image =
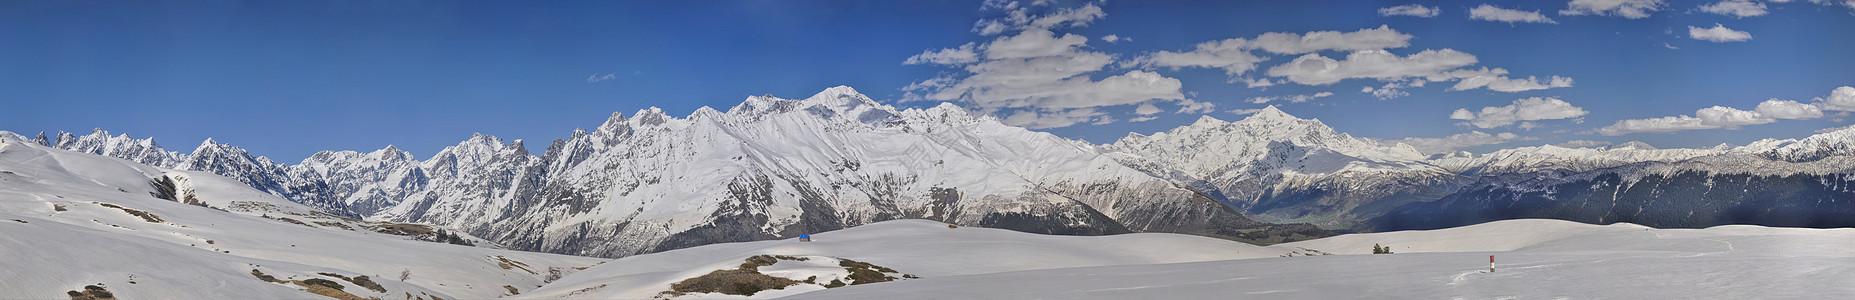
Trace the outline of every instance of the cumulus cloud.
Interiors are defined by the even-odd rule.
[[[1271,76],[1284,77],[1290,81],[1306,85],[1325,85],[1351,78],[1371,78],[1388,81],[1399,80],[1410,77],[1439,76],[1445,71],[1477,63],[1476,56],[1450,49],[1427,50],[1407,56],[1401,57],[1384,50],[1357,51],[1350,54],[1343,60],[1337,60],[1316,54],[1309,54],[1299,57],[1288,63],[1274,67],[1268,70],[1267,74]]]
[[[1059,38],[1054,32],[1042,29],[1030,29],[1016,35],[998,39],[988,44],[984,51],[985,58],[992,60],[1043,57],[1057,56],[1072,53],[1079,47],[1087,43],[1088,38],[1074,34],[1065,34]]]
[[[1619,135],[1638,132],[1663,133],[1704,129],[1736,129],[1741,126],[1773,123],[1780,119],[1801,120],[1825,118],[1825,110],[1837,110],[1844,111],[1855,110],[1855,96],[1855,87],[1842,86],[1833,90],[1828,98],[1815,98],[1813,103],[1803,103],[1791,100],[1769,99],[1761,102],[1751,111],[1721,106],[1715,106],[1697,110],[1694,116],[1683,115],[1645,119],[1631,119],[1621,120],[1612,125],[1597,129],[1595,132],[1605,135]]]
[[[1215,103],[1201,102],[1187,99],[1179,101],[1180,108],[1176,113],[1187,114],[1205,114],[1213,112],[1215,108]]]
[[[1557,24],[1557,22],[1545,16],[1537,11],[1527,11],[1503,8],[1487,4],[1470,9],[1470,19],[1498,22],[1515,23],[1544,23]]]
[[[1743,0],[1729,0],[1707,5],[1699,6],[1700,11],[1739,18],[1758,16],[1764,15],[1768,13],[1766,4]]]
[[[1501,68],[1488,68],[1484,67],[1479,70],[1456,70],[1443,75],[1447,77],[1460,79],[1450,90],[1466,90],[1480,88],[1503,92],[1515,92],[1563,87],[1570,87],[1573,82],[1572,78],[1557,76],[1550,76],[1543,81],[1539,78],[1532,76],[1525,78],[1507,78],[1508,71]]]
[[[1847,126],[1842,126],[1834,127],[1819,129],[1814,132],[1818,133],[1826,133],[1838,131],[1847,130],[1855,127],[1855,125],[1849,125]]]
[[[1377,28],[1363,29],[1351,32],[1327,31],[1316,31],[1303,34],[1273,32],[1260,35],[1253,39],[1237,38],[1204,42],[1197,45],[1193,50],[1181,52],[1159,51],[1139,57],[1131,61],[1130,65],[1149,68],[1158,67],[1180,68],[1187,67],[1220,68],[1234,78],[1252,69],[1265,58],[1254,54],[1253,50],[1282,54],[1298,54],[1329,50],[1350,51],[1406,47],[1411,36],[1382,25]]]
[[[1285,101],[1291,103],[1300,103],[1310,101],[1319,98],[1332,96],[1334,94],[1330,92],[1320,92],[1313,94],[1305,94],[1278,96],[1254,97],[1248,100],[1248,102],[1256,104],[1263,104],[1276,101]]]
[[[1002,5],[993,5],[989,2],[983,5],[982,8],[994,8],[1008,11],[1007,15],[999,18],[985,19],[976,22],[972,30],[982,35],[992,35],[1022,30],[1037,29],[1051,29],[1086,26],[1093,21],[1106,16],[1102,9],[1094,3],[1090,3],[1078,8],[1064,8],[1049,14],[1034,17],[1029,15],[1028,8],[1020,7],[1015,1]]]
[[[1281,54],[1297,54],[1328,50],[1355,51],[1406,47],[1411,36],[1382,25],[1374,29],[1364,29],[1346,33],[1335,31],[1317,31],[1301,34],[1273,32],[1260,35],[1252,42],[1256,47],[1265,51]]]
[[[1730,29],[1716,23],[1716,26],[1712,28],[1704,28],[1688,26],[1690,37],[1697,40],[1701,40],[1719,43],[1732,42],[1741,42],[1749,40],[1753,38],[1749,32]]]
[[[1117,43],[1121,41],[1131,41],[1131,38],[1127,38],[1112,34],[1101,37],[1102,40],[1111,43]]]
[[[1514,100],[1511,105],[1484,107],[1478,113],[1465,108],[1454,111],[1451,115],[1451,119],[1463,120],[1472,125],[1479,128],[1492,128],[1511,125],[1517,122],[1529,121],[1568,119],[1582,116],[1589,113],[1581,108],[1556,98],[1548,97],[1535,97]]]
[[[1255,55],[1247,48],[1249,44],[1247,40],[1241,39],[1228,39],[1226,40],[1204,42],[1197,45],[1194,50],[1182,52],[1160,51],[1145,55],[1134,59],[1130,64],[1143,67],[1167,67],[1171,68],[1190,67],[1217,68],[1225,70],[1228,75],[1234,77],[1255,68],[1257,63],[1266,59]]]
[[[1690,130],[1719,128],[1714,126],[1703,125],[1701,119],[1685,115],[1645,119],[1632,119],[1620,120],[1612,125],[1596,129],[1597,133],[1608,136],[1613,136],[1639,132],[1650,133],[1666,133]]]
[[[1134,70],[1118,73],[1105,73],[1103,69],[1117,61],[1114,55],[1086,50],[1089,39],[1081,35],[1052,31],[1061,28],[1084,26],[1106,15],[1093,2],[1078,8],[1044,9],[1053,11],[1042,15],[1028,13],[1036,4],[1026,7],[1014,2],[987,3],[985,8],[1005,11],[1003,17],[983,20],[973,29],[982,35],[999,35],[989,41],[970,43],[955,48],[931,49],[905,60],[904,64],[933,64],[954,68],[954,72],[915,82],[905,87],[902,101],[943,101],[959,103],[977,112],[1001,116],[1004,123],[1036,129],[1062,127],[1080,124],[1103,124],[1115,122],[1116,118],[1100,108],[1124,105],[1141,105],[1132,111],[1144,117],[1161,111],[1153,104],[1178,100],[1184,106],[1199,105],[1184,98],[1179,80],[1144,70]]]
[[[1391,146],[1397,143],[1403,143],[1411,146],[1420,152],[1428,154],[1447,153],[1462,148],[1511,142],[1525,140],[1534,140],[1538,138],[1521,136],[1516,134],[1506,132],[1495,134],[1491,134],[1478,131],[1452,135],[1440,138],[1407,138],[1380,142]]]
[[[1151,103],[1141,103],[1134,111],[1135,113],[1141,115],[1151,115],[1156,114],[1164,111]]]
[[[1562,15],[1583,15],[1614,16],[1635,19],[1647,18],[1654,12],[1660,10],[1663,5],[1661,0],[1573,0],[1568,3],[1568,9],[1558,11]]]
[[[952,65],[972,63],[978,61],[978,56],[974,49],[976,43],[968,43],[956,48],[945,48],[937,50],[926,50],[922,53],[908,58],[904,62],[905,65],[927,64],[945,64]]]
[[[1824,114],[1819,107],[1790,100],[1782,100],[1773,98],[1760,103],[1755,109],[1756,112],[1764,116],[1777,119],[1791,119],[1795,120],[1823,118]]]
[[[1855,87],[1843,86],[1834,89],[1828,97],[1815,98],[1817,105],[1823,109],[1837,111],[1855,111]]]
[[[1713,106],[1697,110],[1696,115],[1701,121],[1702,125],[1718,128],[1736,129],[1741,126],[1750,125],[1768,124],[1776,121],[1775,119],[1754,111],[1741,110],[1733,108],[1721,106]]]
[[[1409,4],[1397,6],[1381,8],[1378,13],[1382,16],[1408,16],[1424,18],[1429,18],[1434,17],[1440,14],[1441,10],[1436,7],[1427,7],[1417,4]]]
[[[1555,146],[1567,148],[1580,148],[1609,145],[1613,143],[1610,142],[1589,140],[1571,140],[1559,144],[1555,144]]]
[[[1032,129],[1041,129],[1065,127],[1085,122],[1102,124],[1114,122],[1112,118],[1107,117],[1105,113],[1089,108],[1050,111],[1020,110],[1000,120],[1005,123]]]

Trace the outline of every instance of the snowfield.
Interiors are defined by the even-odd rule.
[[[1526,219],[1502,221],[1442,230],[1356,234],[1271,246],[1286,251],[1306,251],[1301,248],[1348,254],[1369,253],[1373,243],[1391,246],[1396,255],[1324,255],[1162,264],[1120,265],[934,277],[880,284],[847,287],[802,294],[804,299],[1128,299],[1154,298],[1177,299],[1343,299],[1366,298],[1411,299],[1855,299],[1855,229],[1813,229],[1724,226],[1702,229],[1652,229],[1629,224],[1602,226],[1551,220]],[[1488,255],[1495,255],[1497,271],[1489,273]]]
[[[794,298],[799,299],[1338,299],[1367,298],[1428,299],[1517,299],[1596,298],[1702,299],[1855,298],[1855,229],[1813,229],[1725,226],[1702,229],[1654,229],[1631,224],[1594,225],[1555,220],[1527,219],[1502,221],[1440,230],[1356,234],[1263,247],[1198,236],[1144,233],[1094,237],[1052,236],[982,228],[947,228],[943,223],[920,220],[889,221],[813,235],[815,242],[788,240],[719,244],[623,258],[586,270],[517,298],[649,298],[669,289],[673,282],[740,265],[744,258],[762,254],[842,258],[873,263],[922,278],[827,289],[810,284],[748,296],[694,293],[672,299]],[[786,277],[829,276],[831,267],[782,262],[762,269],[770,274],[800,268],[805,273]],[[1374,243],[1392,247],[1394,255],[1368,255]],[[1496,255],[1498,271],[1489,273],[1488,255]]]
[[[1271,257],[1278,257],[1287,251],[1223,240],[1182,234],[1142,233],[1105,236],[1066,236],[1033,234],[1000,229],[968,227],[949,228],[945,223],[923,220],[894,220],[812,235],[813,242],[800,242],[796,239],[717,244],[621,258],[580,272],[518,297],[607,299],[616,298],[649,298],[669,289],[672,283],[718,270],[735,268],[746,258],[757,255],[819,256],[854,260],[892,268],[903,273],[929,278],[1034,270],[1115,265],[1145,265]],[[768,298],[793,294],[788,291],[766,291],[753,298]],[[717,298],[742,298],[728,295],[693,295],[677,299]],[[895,283],[877,283],[868,286],[890,285]],[[776,268],[792,262],[781,262]],[[779,270],[762,268],[769,272]]]
[[[119,159],[47,148],[8,134],[0,134],[0,259],[0,299],[61,299],[92,284],[103,288],[122,299],[295,299],[322,298],[295,281],[325,280],[342,286],[341,291],[359,297],[434,299],[489,298],[540,287],[553,272],[568,273],[606,261],[602,259],[434,243],[364,230],[342,230],[367,223],[321,215],[308,208],[216,175],[157,168]],[[186,178],[176,185],[204,205],[191,205],[153,197],[150,179],[163,177]],[[377,290],[355,282],[378,284]],[[272,277],[269,282],[255,272]]]

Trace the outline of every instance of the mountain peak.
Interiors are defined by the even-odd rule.
[[[601,125],[596,130],[596,132],[607,134],[621,133],[629,128],[626,118],[619,112],[613,112],[609,118]]]
[[[1303,120],[1294,116],[1284,112],[1273,105],[1270,105],[1244,119],[1244,121],[1256,120],[1261,121],[1279,120],[1286,121]]]

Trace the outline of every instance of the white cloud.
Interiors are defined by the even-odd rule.
[[[1816,98],[1817,105],[1825,110],[1844,111],[1855,111],[1855,87],[1843,86],[1834,89],[1828,97],[1824,98]]]
[[[1239,116],[1248,115],[1256,113],[1261,111],[1264,109],[1236,109],[1228,111]]]
[[[1555,146],[1567,148],[1583,148],[1588,147],[1609,145],[1613,143],[1610,142],[1587,140],[1572,140],[1556,144]]]
[[[1646,18],[1662,7],[1662,0],[1573,0],[1568,3],[1568,9],[1559,11],[1560,15],[1584,15],[1615,16],[1636,19]]]
[[[1121,37],[1117,35],[1113,34],[1109,34],[1101,37],[1102,40],[1111,43],[1117,43],[1121,41],[1131,41],[1131,38]]]
[[[1597,133],[1608,136],[1613,136],[1639,132],[1656,133],[1666,133],[1691,130],[1718,128],[1702,124],[1701,119],[1685,115],[1645,119],[1632,119],[1620,120],[1612,125],[1596,129]]]
[[[1406,47],[1411,36],[1382,25],[1374,29],[1362,29],[1357,31],[1344,33],[1337,31],[1318,31],[1302,34],[1271,32],[1260,35],[1251,42],[1255,47],[1265,51],[1281,54],[1297,54],[1328,50],[1357,51]]]
[[[1059,38],[1052,31],[1041,29],[1030,29],[1017,35],[1001,38],[987,44],[984,48],[985,59],[991,60],[1042,57],[1063,55],[1075,52],[1077,48],[1086,44],[1088,39],[1082,36],[1074,34],[1065,34]]]
[[[1760,103],[1755,109],[1756,112],[1766,117],[1778,119],[1790,119],[1797,120],[1822,118],[1824,114],[1819,107],[1790,100],[1782,100],[1773,98]]]
[[[1248,102],[1256,104],[1263,104],[1275,101],[1285,101],[1291,103],[1300,103],[1310,101],[1314,99],[1332,96],[1334,94],[1330,92],[1319,92],[1314,94],[1303,94],[1280,96],[1254,97],[1248,100]]]
[[[1133,59],[1128,65],[1150,68],[1157,67],[1196,67],[1224,69],[1229,76],[1233,77],[1232,82],[1236,82],[1235,77],[1256,68],[1256,64],[1266,58],[1253,54],[1253,50],[1284,54],[1296,54],[1330,50],[1354,51],[1406,47],[1411,36],[1382,25],[1377,28],[1362,29],[1353,32],[1317,31],[1304,34],[1274,32],[1262,34],[1253,39],[1236,38],[1204,42],[1197,45],[1193,50],[1183,52],[1159,51]],[[1252,87],[1260,86],[1251,82]]]
[[[1388,81],[1413,77],[1440,76],[1444,71],[1477,63],[1475,56],[1450,49],[1428,50],[1402,57],[1383,50],[1354,51],[1343,60],[1337,60],[1316,54],[1308,54],[1297,58],[1290,62],[1269,69],[1267,74],[1271,76],[1285,77],[1290,81],[1306,85],[1325,85],[1352,78],[1371,78]]]
[[[1491,134],[1478,131],[1473,131],[1466,133],[1456,134],[1441,138],[1407,138],[1380,142],[1391,146],[1397,143],[1407,144],[1421,152],[1428,154],[1446,153],[1461,148],[1510,142],[1522,140],[1534,140],[1538,138],[1520,136],[1512,133],[1505,132],[1497,134]]]
[[[1181,100],[1178,104],[1182,107],[1176,112],[1183,114],[1205,114],[1213,112],[1216,106],[1214,103],[1194,101],[1194,100],[1187,99],[1185,100]]]
[[[1711,126],[1718,128],[1736,129],[1741,126],[1750,125],[1769,124],[1777,120],[1754,111],[1741,110],[1733,108],[1721,106],[1713,106],[1696,111],[1696,115],[1701,121],[1701,125]]]
[[[1581,108],[1556,98],[1547,97],[1519,98],[1509,105],[1485,107],[1478,112],[1472,112],[1466,108],[1457,110],[1451,114],[1450,119],[1465,120],[1470,124],[1479,128],[1492,128],[1511,125],[1517,122],[1527,121],[1568,119],[1582,116],[1589,113]]]
[[[1001,119],[1004,124],[1023,127],[1031,129],[1041,129],[1065,127],[1085,122],[1100,124],[1112,123],[1113,119],[1108,117],[1103,113],[1091,108],[1083,108],[1052,111],[1021,110]]]
[[[1814,132],[1818,133],[1826,133],[1838,131],[1847,130],[1855,127],[1855,125],[1849,125],[1847,126],[1842,126],[1834,127],[1819,129]]]
[[[1142,56],[1134,59],[1129,64],[1148,68],[1157,67],[1168,67],[1172,68],[1189,67],[1216,68],[1224,69],[1228,75],[1234,77],[1255,68],[1257,63],[1265,59],[1252,54],[1249,50],[1249,41],[1239,38],[1204,42],[1197,45],[1194,50],[1183,52],[1160,51]]]
[[[1020,30],[1041,29],[1051,29],[1086,26],[1093,21],[1106,16],[1098,5],[1090,3],[1078,8],[1065,8],[1042,16],[1032,17],[1028,15],[1027,8],[1019,7],[1015,1],[1005,5],[996,7],[1008,11],[1005,17],[990,19],[983,19],[975,23],[973,31],[983,35],[991,35]],[[988,2],[981,8],[995,7],[992,3]]]
[[[937,50],[926,50],[922,53],[911,57],[904,61],[904,65],[927,64],[947,64],[952,65],[972,63],[978,61],[978,57],[974,49],[976,43],[968,43],[956,48],[945,48]]]
[[[1436,7],[1427,7],[1417,4],[1409,4],[1397,6],[1381,8],[1378,13],[1382,16],[1408,16],[1424,18],[1429,18],[1434,17],[1440,14],[1441,10]]]
[[[1141,115],[1151,115],[1164,111],[1159,108],[1151,103],[1142,103],[1136,107],[1134,113]]]
[[[1699,6],[1700,11],[1739,18],[1758,16],[1764,15],[1768,13],[1766,4],[1743,0],[1729,0],[1707,5]]]
[[[1790,100],[1770,99],[1763,101],[1750,111],[1721,106],[1714,106],[1697,110],[1694,116],[1683,115],[1645,119],[1631,119],[1621,120],[1612,125],[1597,129],[1595,132],[1605,135],[1618,135],[1639,132],[1662,133],[1704,129],[1736,129],[1741,126],[1773,123],[1780,119],[1802,120],[1822,118],[1826,116],[1823,110],[1855,110],[1855,106],[1839,106],[1845,104],[1855,104],[1855,87],[1837,87],[1828,98],[1816,98],[1814,102],[1808,104]]]
[[[981,21],[974,29],[982,35],[1009,33],[986,42],[970,44],[955,48],[929,50],[907,60],[904,64],[934,64],[954,67],[958,71],[912,83],[904,88],[903,101],[944,101],[961,103],[977,112],[1001,116],[1004,123],[1036,129],[1070,126],[1077,124],[1103,124],[1117,122],[1102,107],[1181,101],[1181,105],[1187,105],[1179,80],[1144,70],[1133,70],[1118,74],[1101,74],[1105,67],[1115,62],[1115,55],[1085,50],[1089,39],[1080,35],[1051,31],[1058,28],[1085,26],[1104,15],[1094,2],[1079,8],[1058,9],[1047,15],[1036,16],[1027,13],[1030,8],[1009,2],[989,3],[987,7],[1005,10],[1006,16]],[[1155,107],[1136,107],[1134,111],[1143,115],[1157,113]]]
[[[1518,22],[1525,23],[1544,23],[1557,24],[1557,22],[1541,14],[1537,11],[1527,11],[1503,8],[1487,4],[1470,9],[1470,19],[1499,22],[1514,23]]]
[[[1480,88],[1503,92],[1515,92],[1563,87],[1570,87],[1574,81],[1570,78],[1558,76],[1550,76],[1543,83],[1539,78],[1532,76],[1523,79],[1506,77],[1507,70],[1500,68],[1490,69],[1485,67],[1478,70],[1458,70],[1449,72],[1443,76],[1461,79],[1449,90],[1466,90]]]
[[[599,74],[601,73],[594,73],[585,80],[589,83],[594,83],[602,81],[617,79],[616,78],[615,74],[611,73]]]
[[[1145,116],[1141,117],[1137,117],[1127,120],[1130,122],[1141,122],[1150,121],[1159,118],[1158,116]]]
[[[1668,49],[1674,50],[1678,50],[1681,48],[1672,45],[1668,43],[1665,42],[1661,45],[1664,47]]]
[[[1714,42],[1718,43],[1731,42],[1741,42],[1753,39],[1751,34],[1745,31],[1740,31],[1727,28],[1720,24],[1716,24],[1714,28],[1704,28],[1688,26],[1690,37],[1694,39]]]

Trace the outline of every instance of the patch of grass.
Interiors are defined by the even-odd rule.
[[[509,295],[519,295],[520,293],[518,289],[512,286],[508,285],[504,285],[503,287],[509,292]]]
[[[67,211],[67,210],[64,205],[60,204],[53,204],[53,207],[55,211]]]
[[[718,270],[705,275],[688,279],[672,284],[672,291],[679,293],[718,293],[736,295],[751,296],[763,290],[780,289],[799,283],[795,280],[762,274],[755,270],[739,269],[731,269],[729,270]]]
[[[108,291],[104,288],[97,285],[88,285],[83,288],[83,291],[68,291],[67,294],[72,300],[112,300],[116,299],[111,292]]]
[[[345,230],[353,230],[351,227],[345,224],[337,222],[328,222],[316,221],[315,224],[324,226],[329,227],[337,227],[341,228]]]
[[[355,277],[350,281],[355,284],[367,289],[382,293],[387,292],[385,288],[376,282],[371,280],[372,279],[364,275]]]
[[[15,221],[21,223],[28,223],[28,222],[23,220],[17,219],[12,219],[12,221]]]
[[[105,207],[113,208],[121,210],[127,213],[141,218],[145,221],[152,223],[160,223],[164,222],[161,218],[154,214],[139,210],[124,207],[108,203],[97,203]]]
[[[745,262],[740,265],[740,269],[757,271],[757,268],[763,266],[769,266],[777,263],[778,258],[768,255],[757,255],[745,259]]]
[[[517,268],[535,275],[539,275],[540,274],[529,269],[527,264],[498,255],[493,257],[501,268],[506,270],[517,269]]]
[[[851,273],[848,275],[852,285],[885,282],[896,280],[896,277],[888,275],[884,273],[899,273],[898,271],[885,267],[872,264],[865,262],[861,262],[848,259],[841,259],[839,265]],[[905,277],[911,275],[903,274]]]
[[[272,219],[275,219],[294,224],[306,226],[314,228],[314,226],[291,218],[285,217],[276,217]]]
[[[255,277],[263,281],[274,283],[288,283],[288,281],[281,280],[277,279],[273,276],[264,273],[257,269],[252,269],[251,274]]]
[[[392,224],[381,225],[375,228],[375,232],[397,235],[409,236],[433,234],[433,230],[430,226],[415,224],[391,223]]]
[[[376,297],[363,298],[358,296],[341,290],[342,286],[332,281],[316,278],[291,282],[295,284],[306,288],[308,292],[340,300],[381,300]]]

